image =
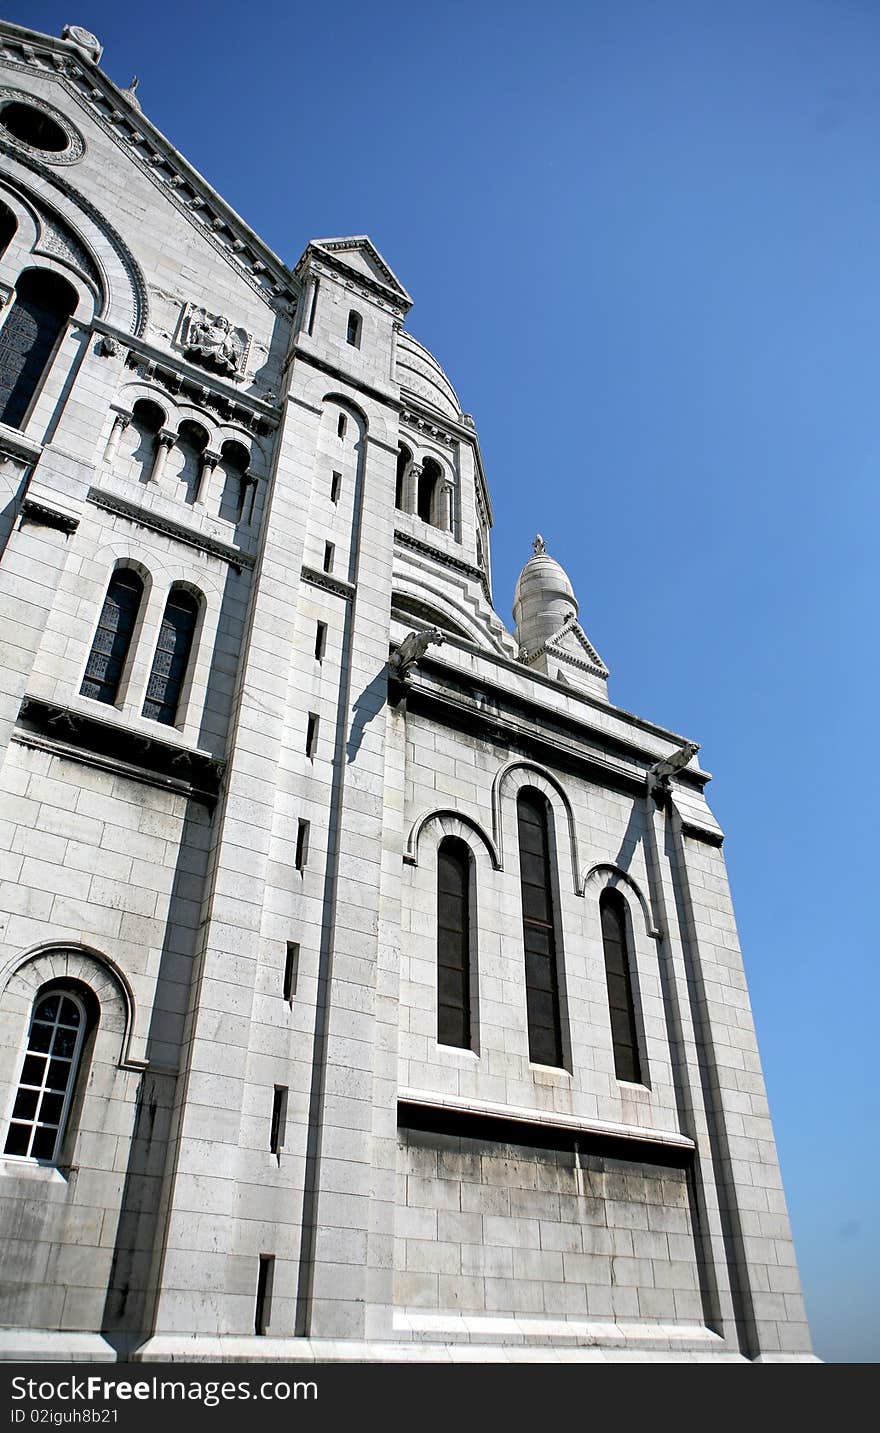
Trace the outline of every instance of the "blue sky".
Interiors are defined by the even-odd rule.
[[[496,607],[508,621],[514,580],[538,528],[574,580],[585,628],[610,667],[612,700],[701,742],[714,807],[728,834],[727,856],[796,1244],[817,1352],[831,1360],[876,1361],[880,1355],[874,925],[876,773],[877,650],[876,545],[880,459],[880,176],[880,9],[869,0],[547,0],[541,6],[486,0],[356,3],[150,4],[7,3],[6,18],[57,34],[68,20],[93,28],[105,44],[103,68],[122,85],[138,73],[143,109],[276,251],[293,263],[311,237],[368,232],[416,300],[408,326],[441,360],[478,425],[496,513],[493,549]]]

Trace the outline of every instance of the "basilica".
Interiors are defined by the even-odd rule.
[[[511,623],[494,608],[491,561],[492,500],[475,422],[437,361],[408,328],[411,296],[366,235],[313,239],[291,267],[274,254],[151,123],[136,94],[107,78],[99,38],[72,24],[57,38],[0,24],[0,1357],[14,1360],[772,1362],[813,1358],[717,824],[695,742],[614,706],[605,661],[580,623],[577,597],[546,536],[525,533]]]

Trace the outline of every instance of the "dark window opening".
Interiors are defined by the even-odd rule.
[[[424,461],[418,482],[417,503],[417,514],[424,522],[436,525],[436,499],[438,482],[442,475],[439,465],[433,460],[429,458]]]
[[[620,1080],[635,1083],[641,1083],[641,1070],[627,933],[626,902],[617,890],[609,889],[602,892],[600,899],[600,910],[610,1017],[616,1078]]]
[[[550,856],[548,811],[545,800],[539,793],[527,790],[520,793],[517,804],[525,958],[529,1058],[533,1063],[562,1067],[562,1040]]]
[[[358,347],[360,346],[362,323],[361,317],[356,311],[351,311],[348,316],[347,329],[347,344]]]
[[[335,545],[328,541],[325,544],[323,564],[323,570],[328,573],[332,573],[334,563]]]
[[[437,981],[438,1043],[463,1048],[471,1048],[470,985],[470,914],[469,909],[470,853],[464,841],[450,837],[441,842],[438,853],[438,948]]]
[[[331,485],[330,494],[331,500],[334,504],[338,503],[341,494],[342,474],[338,471],[333,471],[331,481]]]
[[[295,868],[300,871],[304,870],[308,860],[309,840],[309,834],[310,824],[308,820],[299,819],[298,824],[295,858]]]
[[[287,942],[283,983],[283,998],[292,1006],[296,993],[298,978],[299,953],[300,949],[299,943]]]
[[[52,153],[61,153],[69,147],[68,135],[59,123],[32,105],[16,100],[4,106],[0,114],[0,123],[16,139],[36,149]]]
[[[22,274],[17,284],[15,301],[0,331],[0,421],[14,427],[21,425],[35,396],[42,384],[59,340],[77,303],[77,295],[72,286],[55,274],[45,270],[31,269]]]
[[[11,209],[5,204],[0,201],[0,256],[4,253],[15,233],[17,228],[17,222]]]
[[[198,603],[192,595],[180,589],[173,589],[167,603],[148,684],[143,710],[143,717],[173,726],[176,720],[181,691],[189,660],[198,613]]]
[[[274,1278],[274,1267],[275,1259],[273,1255],[260,1254],[259,1259],[259,1266],[255,1313],[255,1335],[260,1336],[265,1336],[270,1325],[271,1317],[271,1308]]]
[[[345,436],[347,425],[347,420],[346,415],[340,414],[338,418],[337,429],[337,434],[339,438],[343,438]]]
[[[327,629],[327,624],[318,620],[316,626],[315,647],[314,651],[316,660],[322,661],[326,651]]]
[[[314,713],[308,713],[306,735],[306,753],[310,759],[314,759],[317,750],[318,736],[320,721],[318,714]]]
[[[80,690],[82,695],[109,704],[116,702],[125,665],[143,593],[143,584],[139,576],[130,569],[120,569],[112,576],[104,602]]]
[[[270,1132],[270,1152],[279,1156],[283,1149],[285,1140],[288,1096],[288,1088],[275,1086],[274,1090]]]

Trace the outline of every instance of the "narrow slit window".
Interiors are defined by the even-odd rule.
[[[310,824],[308,820],[299,819],[298,824],[295,858],[295,868],[300,871],[304,870],[308,860],[309,842],[309,832]]]
[[[292,1006],[296,994],[298,978],[299,955],[300,949],[299,943],[293,942],[287,942],[283,982],[283,998]]]
[[[348,316],[347,329],[347,343],[352,346],[360,347],[362,324],[361,316],[355,311],[351,311]]]
[[[327,573],[332,573],[333,569],[335,553],[335,545],[329,541],[325,543],[323,569]]]
[[[191,594],[181,589],[173,589],[166,605],[142,712],[144,717],[169,725],[176,723],[181,692],[189,661],[198,613],[198,603]]]
[[[347,426],[347,419],[345,414],[340,414],[338,418],[337,429],[337,436],[342,439],[345,435]]]
[[[285,1141],[288,1097],[288,1087],[274,1086],[270,1133],[270,1152],[279,1156],[283,1149]]]
[[[617,1080],[641,1084],[642,1078],[633,990],[625,901],[618,891],[609,889],[602,892],[600,899],[600,912],[615,1070]]]
[[[318,714],[309,712],[307,720],[306,737],[306,754],[310,759],[314,759],[317,749],[320,720]]]
[[[274,1255],[260,1254],[259,1259],[259,1264],[255,1312],[255,1335],[266,1336],[271,1322],[271,1310],[274,1276],[274,1267],[275,1259]]]
[[[538,792],[527,790],[520,793],[517,804],[525,960],[529,1058],[533,1063],[562,1067],[562,1038],[550,851],[548,810],[544,799]]]
[[[316,660],[322,661],[326,652],[327,630],[327,624],[319,620],[316,625],[315,647],[314,652]]]
[[[110,581],[89,656],[80,690],[82,695],[107,704],[114,704],[118,698],[121,681],[143,595],[143,583],[138,575],[129,568],[117,570]]]
[[[437,1012],[438,1016],[438,1043],[467,1049],[471,1048],[470,975],[470,913],[469,909],[470,853],[465,843],[450,836],[441,842],[438,854]]]
[[[85,1027],[85,1009],[78,997],[68,990],[57,988],[37,998],[33,1008],[27,1046],[4,1149],[5,1154],[49,1161],[57,1160],[78,1075]]]
[[[331,500],[334,504],[338,503],[341,494],[342,476],[342,472],[334,470],[332,474],[330,493]]]
[[[314,330],[320,284],[320,280],[315,277],[312,294],[308,325],[308,334],[312,335]]]

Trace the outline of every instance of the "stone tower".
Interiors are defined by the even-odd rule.
[[[316,1359],[480,1358],[754,1360],[810,1358],[809,1342],[721,848],[694,743],[615,708],[568,578],[539,539],[517,585],[514,636],[493,610],[490,559],[491,504],[475,427],[437,361],[405,328],[411,298],[367,237],[313,240],[292,269],[268,249],[101,69],[99,41],[74,25],[59,39],[0,25],[0,478],[4,491],[0,596],[4,651],[0,700],[0,1327],[6,1357]]]

